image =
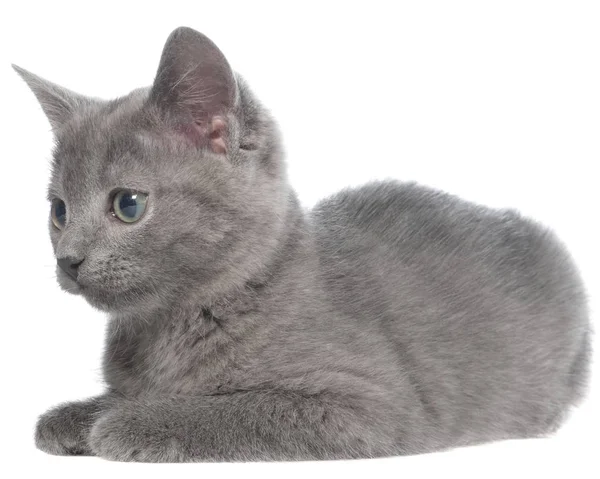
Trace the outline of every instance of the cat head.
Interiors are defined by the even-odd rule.
[[[283,232],[284,220],[291,197],[275,125],[238,75],[234,74],[222,52],[206,36],[184,26],[174,31],[166,42],[153,85],[109,102],[77,94],[14,66],[36,96],[50,122],[56,140],[48,196],[50,203],[49,231],[57,261],[57,277],[62,289],[82,294],[94,307],[111,312],[139,311],[193,298],[204,302],[242,284],[266,266]]]

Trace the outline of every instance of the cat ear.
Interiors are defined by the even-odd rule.
[[[74,111],[92,100],[78,94],[42,78],[18,66],[13,64],[12,67],[24,80],[36,96],[54,131],[60,129],[71,117]]]
[[[237,95],[237,86],[233,72],[224,55],[213,42],[201,33],[186,27],[180,27],[171,33],[164,47],[156,77],[150,93],[150,101],[162,109],[176,116],[179,131],[185,134],[188,140],[197,145],[209,145],[214,152],[226,153],[227,113],[235,106]]]

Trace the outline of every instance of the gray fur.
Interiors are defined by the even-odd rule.
[[[208,38],[183,27],[169,37],[154,85],[110,102],[85,98],[18,69],[43,105],[57,138],[48,198],[60,197],[67,203],[67,227],[61,232],[49,223],[56,256],[83,259],[77,284],[57,268],[60,284],[109,314],[104,362],[106,395],[54,409],[40,417],[35,435],[38,448],[53,454],[94,454],[111,460],[160,462],[185,461],[336,459],[420,453],[494,440],[540,436],[554,431],[585,391],[590,347],[590,330],[584,290],[570,256],[551,231],[513,211],[489,209],[416,184],[381,182],[343,191],[319,203],[310,213],[302,210],[288,182],[275,123]],[[121,223],[109,214],[110,192],[123,186],[149,192],[148,212],[137,224]],[[227,155],[211,150],[211,118],[225,119]]]

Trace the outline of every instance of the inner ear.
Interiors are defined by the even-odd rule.
[[[155,81],[150,92],[150,101],[163,110],[167,111],[169,117],[176,118],[178,130],[186,134],[188,140],[197,145],[208,145],[215,153],[226,153],[227,115],[235,105],[237,98],[237,86],[233,72],[225,57],[212,41],[205,36],[189,28],[182,27],[175,30],[169,37],[164,47]]]
[[[175,129],[177,133],[183,137],[187,142],[198,148],[209,147],[214,153],[221,154],[227,153],[227,139],[228,129],[226,121],[222,118],[217,116],[212,118],[207,122],[201,122],[192,120],[185,122],[179,123]]]
[[[227,124],[222,118],[218,117],[213,117],[212,119],[210,128],[208,136],[209,140],[209,145],[212,151],[216,153],[223,154],[227,153],[227,148],[225,138],[227,131]]]

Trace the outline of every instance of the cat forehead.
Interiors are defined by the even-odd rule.
[[[152,173],[155,160],[153,150],[140,132],[140,126],[134,111],[121,104],[107,104],[77,112],[66,127],[56,135],[56,143],[53,153],[53,171],[51,186],[62,191],[62,195],[76,197],[81,191],[81,186],[85,185],[85,190],[102,189],[121,184],[131,185],[134,180],[143,181],[144,177]]]
[[[172,184],[183,179],[208,187],[211,179],[219,178],[224,174],[222,161],[200,159],[198,150],[181,141],[180,135],[164,127],[163,120],[157,111],[147,104],[148,89],[139,89],[125,97],[109,102],[95,102],[75,112],[70,120],[56,135],[56,142],[53,154],[53,165],[49,196],[60,196],[77,201],[83,200],[95,192],[102,194],[113,188],[138,186],[142,190],[160,180],[161,185]]]
[[[121,114],[118,118],[114,116],[107,120],[105,112],[91,111],[81,113],[57,138],[53,156],[53,165],[49,196],[80,202],[97,193],[103,195],[110,190],[121,187],[146,190],[159,182],[163,188],[178,182],[192,182],[207,187],[211,180],[222,175],[217,161],[199,161],[198,152],[175,137],[147,126],[139,115]]]
[[[74,112],[71,119],[56,134],[56,144],[53,156],[55,162],[58,166],[74,163],[78,164],[102,161],[109,162],[117,160],[128,153],[138,153],[144,142],[137,141],[138,132],[142,131],[149,122],[143,106],[147,96],[147,88],[133,92],[128,96],[105,102],[97,101],[88,104]]]
[[[96,100],[85,104],[73,112],[71,118],[57,134],[59,140],[71,137],[71,139],[78,138],[86,139],[103,138],[109,135],[117,135],[126,131],[136,124],[140,126],[144,123],[145,104],[148,96],[148,88],[136,90],[125,96],[109,101]]]
[[[93,178],[97,183],[112,176],[117,175],[120,171],[135,170],[137,164],[148,156],[143,154],[143,147],[136,139],[135,133],[131,131],[129,126],[123,124],[123,129],[113,128],[103,128],[101,124],[88,118],[58,137],[53,154],[53,166],[62,183],[70,183],[74,181]]]

